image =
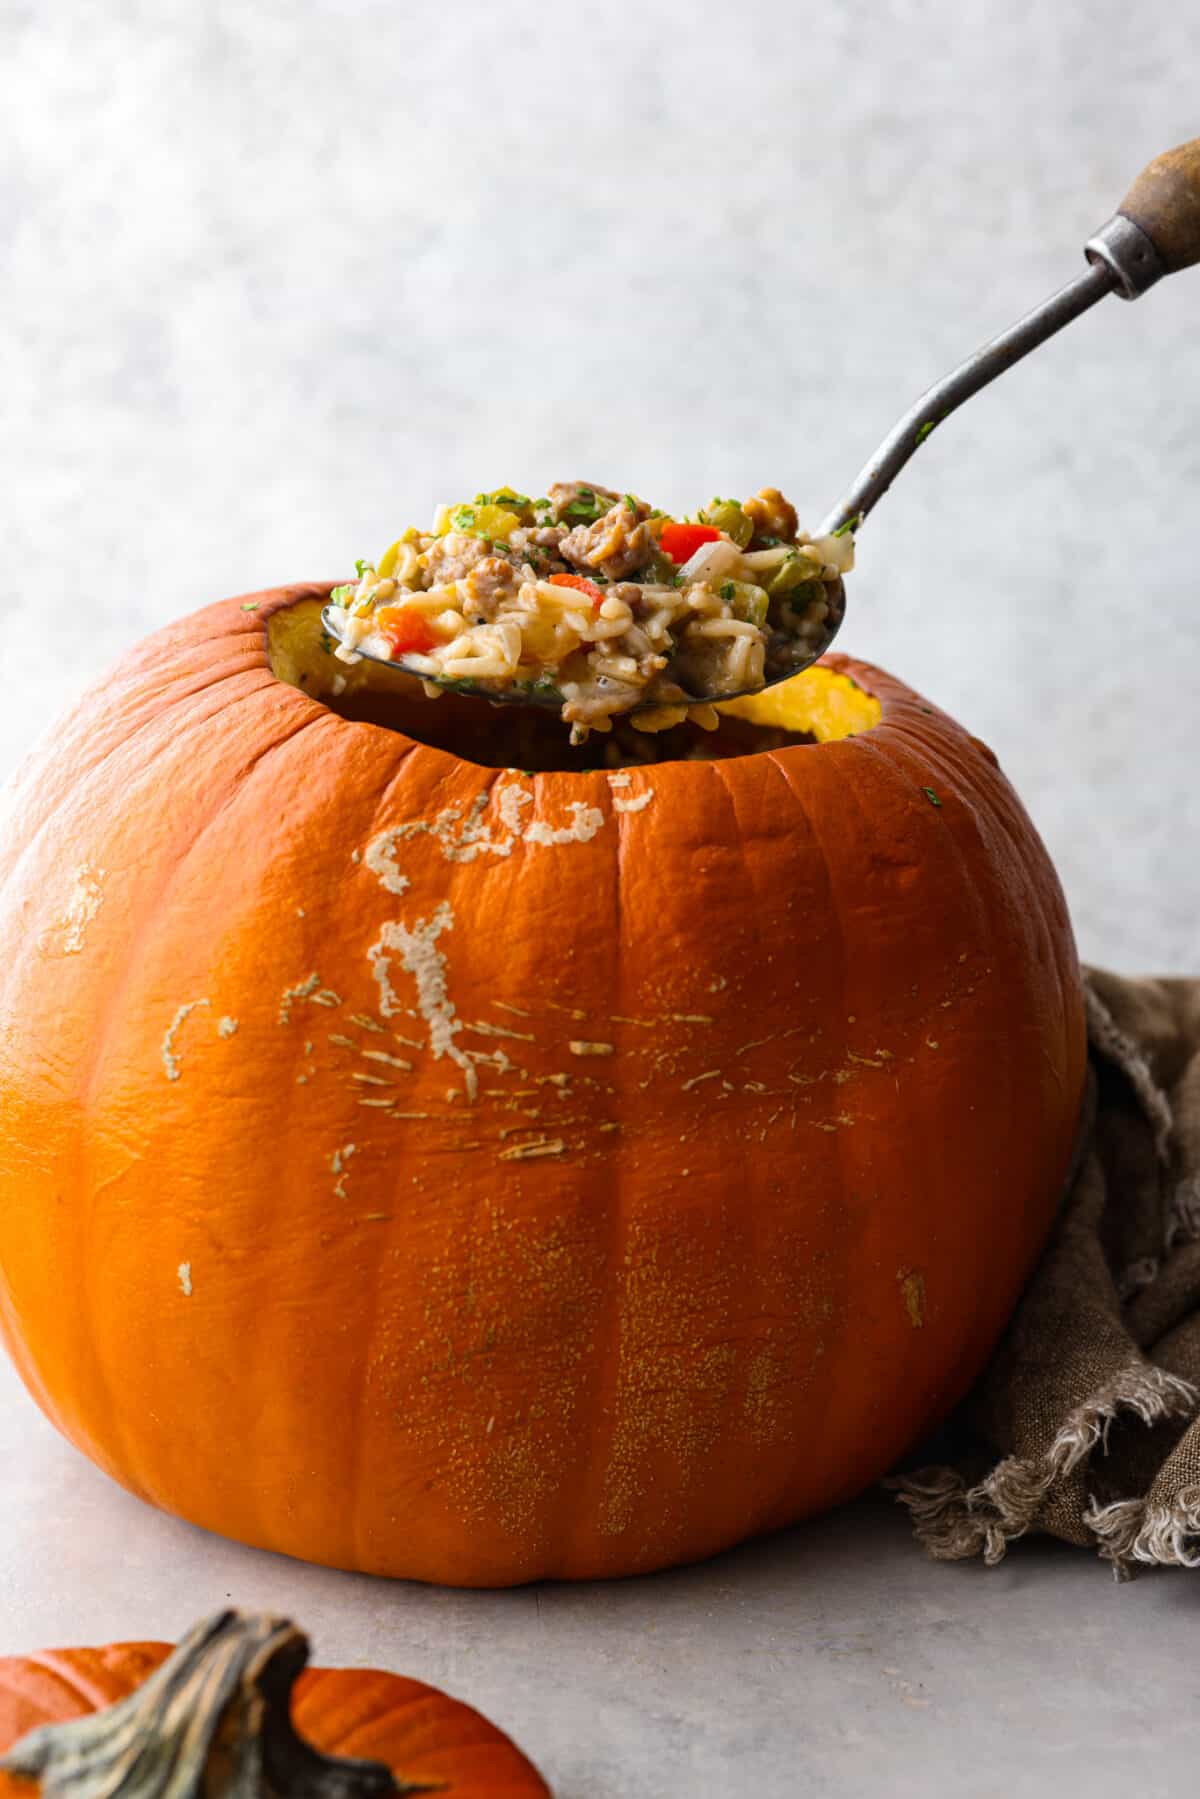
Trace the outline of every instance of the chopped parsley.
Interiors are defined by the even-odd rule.
[[[921,445],[935,429],[938,421],[934,420],[925,420],[917,431],[915,442],[917,446]]]
[[[247,602],[242,603],[241,608],[244,612],[249,612],[256,611],[260,603],[256,600],[252,600]]]
[[[361,580],[370,565],[363,559],[356,559],[355,566],[357,576]]]
[[[735,583],[731,580],[723,583],[719,590],[719,594],[721,599],[728,602],[733,600],[735,593]]]
[[[921,790],[932,806],[940,809],[942,805],[941,799],[933,788],[928,786],[923,786]]]
[[[863,514],[860,512],[853,515],[834,531],[833,536],[840,537],[855,533],[863,521]]]
[[[627,493],[623,497],[626,508],[632,513],[636,514],[638,509],[638,503],[635,497]]]

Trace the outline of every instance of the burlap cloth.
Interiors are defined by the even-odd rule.
[[[939,1445],[944,1463],[908,1471],[888,1483],[909,1509],[918,1539],[935,1558],[1001,1560],[1013,1539],[1037,1531],[1092,1548],[1124,1577],[1141,1564],[1200,1566],[1200,980],[1135,980],[1088,971],[1089,1107],[1076,1164],[1052,1237],[989,1366]]]

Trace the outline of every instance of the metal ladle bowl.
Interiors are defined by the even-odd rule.
[[[843,499],[823,521],[816,536],[860,526],[922,443],[959,406],[1107,295],[1134,301],[1167,275],[1200,263],[1200,138],[1157,157],[1138,177],[1115,214],[1085,245],[1086,271],[993,339],[926,391],[892,428]],[[709,704],[764,691],[815,663],[828,650],[844,618],[844,592],[841,583],[827,583],[827,595],[835,593],[821,638],[796,640],[796,654],[783,672],[773,673],[761,688],[672,699],[656,698],[631,709],[631,713],[670,704]],[[427,675],[399,658],[366,657],[452,691],[496,702],[560,710],[564,699],[553,685],[494,689],[488,683]],[[321,614],[327,631],[340,641],[341,608],[328,605]]]

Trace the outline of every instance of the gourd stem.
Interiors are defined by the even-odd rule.
[[[106,1710],[29,1732],[0,1762],[3,1772],[40,1780],[43,1799],[232,1799],[383,1799],[432,1791],[429,1787],[399,1784],[383,1764],[327,1757],[295,1734],[290,1715],[290,1692],[310,1653],[307,1639],[293,1623],[277,1617],[227,1610],[196,1625],[161,1666],[133,1694]]]

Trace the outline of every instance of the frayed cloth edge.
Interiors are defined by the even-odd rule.
[[[1123,1370],[1068,1416],[1045,1454],[1035,1460],[1007,1456],[980,1482],[970,1488],[956,1471],[947,1467],[927,1467],[884,1483],[908,1509],[915,1535],[934,1560],[957,1560],[979,1556],[991,1567],[1003,1559],[1009,1545],[1033,1527],[1053,1486],[1076,1470],[1098,1444],[1106,1447],[1108,1430],[1120,1412],[1131,1412],[1146,1424],[1187,1415],[1196,1408],[1198,1393],[1190,1383],[1144,1363]],[[1101,1553],[1114,1562],[1138,1559],[1133,1550],[1109,1553],[1100,1542]],[[1114,1541],[1128,1524],[1128,1516],[1106,1527]]]
[[[1120,1068],[1130,1083],[1153,1130],[1156,1153],[1161,1164],[1169,1158],[1174,1130],[1173,1116],[1167,1097],[1155,1079],[1147,1059],[1131,1038],[1118,1026],[1111,1012],[1089,981],[1085,980],[1084,986],[1088,1037],[1092,1048]]]
[[[1102,1506],[1094,1501],[1083,1515],[1083,1522],[1095,1535],[1101,1556],[1112,1563],[1117,1575],[1128,1574],[1131,1564],[1200,1568],[1200,1485],[1182,1488],[1170,1504],[1137,1499],[1118,1501]]]

